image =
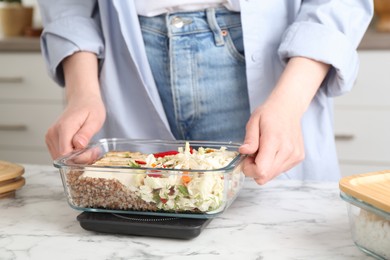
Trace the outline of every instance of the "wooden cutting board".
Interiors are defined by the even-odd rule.
[[[381,171],[355,175],[345,177],[341,179],[340,184],[340,190],[349,195],[353,197],[363,201],[376,207],[386,212],[390,213],[390,169],[385,171]]]
[[[0,199],[3,198],[14,197],[15,195],[16,190],[20,189],[21,187],[25,185],[25,178],[21,176],[24,174],[24,167],[20,166],[20,165],[0,160]]]

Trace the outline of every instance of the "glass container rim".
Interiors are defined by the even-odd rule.
[[[345,201],[350,203],[356,206],[366,210],[374,213],[390,221],[390,212],[387,212],[361,200],[351,196],[341,191],[340,193],[340,197]]]
[[[146,167],[116,166],[102,166],[86,164],[67,163],[68,160],[82,154],[87,151],[108,143],[118,143],[123,144],[130,143],[155,145],[162,144],[175,145],[180,145],[184,146],[186,142],[190,142],[190,144],[201,145],[205,147],[211,146],[239,147],[241,143],[229,141],[230,142],[214,141],[186,140],[174,140],[152,139],[137,139],[115,138],[104,138],[90,144],[83,149],[79,149],[58,158],[53,161],[54,167],[61,169],[71,168],[74,169],[84,169],[100,171],[103,169],[114,169],[118,170],[123,169],[130,170],[147,171],[149,170],[165,172],[181,172],[185,171],[190,173],[203,172],[216,172],[220,173],[222,172],[231,171],[246,155],[238,153],[232,161],[227,165],[221,168],[209,170],[199,169],[188,169],[158,168]]]

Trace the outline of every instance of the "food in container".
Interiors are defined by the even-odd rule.
[[[353,242],[363,251],[379,259],[390,259],[390,170],[388,171],[383,171],[356,175],[345,177],[340,181],[341,198],[347,202],[348,213]]]
[[[221,213],[233,202],[242,186],[244,178],[240,165],[243,156],[238,153],[239,144],[235,143],[194,141],[193,142],[177,141],[145,140],[111,139],[104,139],[84,149],[70,154],[55,161],[54,165],[59,168],[69,204],[74,208],[85,211],[91,211],[155,215],[175,216],[195,218],[209,218]]]

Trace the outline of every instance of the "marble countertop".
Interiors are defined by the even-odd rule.
[[[261,259],[265,260],[286,259],[371,259],[357,248],[351,239],[345,202],[340,199],[338,183],[305,183],[294,181],[275,180],[264,186],[259,186],[249,179],[245,183],[244,188],[236,200],[226,212],[212,220],[199,236],[190,240],[183,240],[107,234],[93,232],[82,229],[75,217],[81,213],[73,209],[67,204],[58,170],[51,166],[25,165],[26,186],[17,191],[16,198],[0,199],[0,259],[162,259],[166,260],[183,259]]]

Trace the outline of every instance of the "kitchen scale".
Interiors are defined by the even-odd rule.
[[[107,213],[97,212],[86,212],[86,211],[77,216],[80,226],[86,230],[105,233],[131,235],[158,237],[181,239],[191,239],[197,237],[213,218],[200,219],[175,217],[154,216],[144,215]]]

